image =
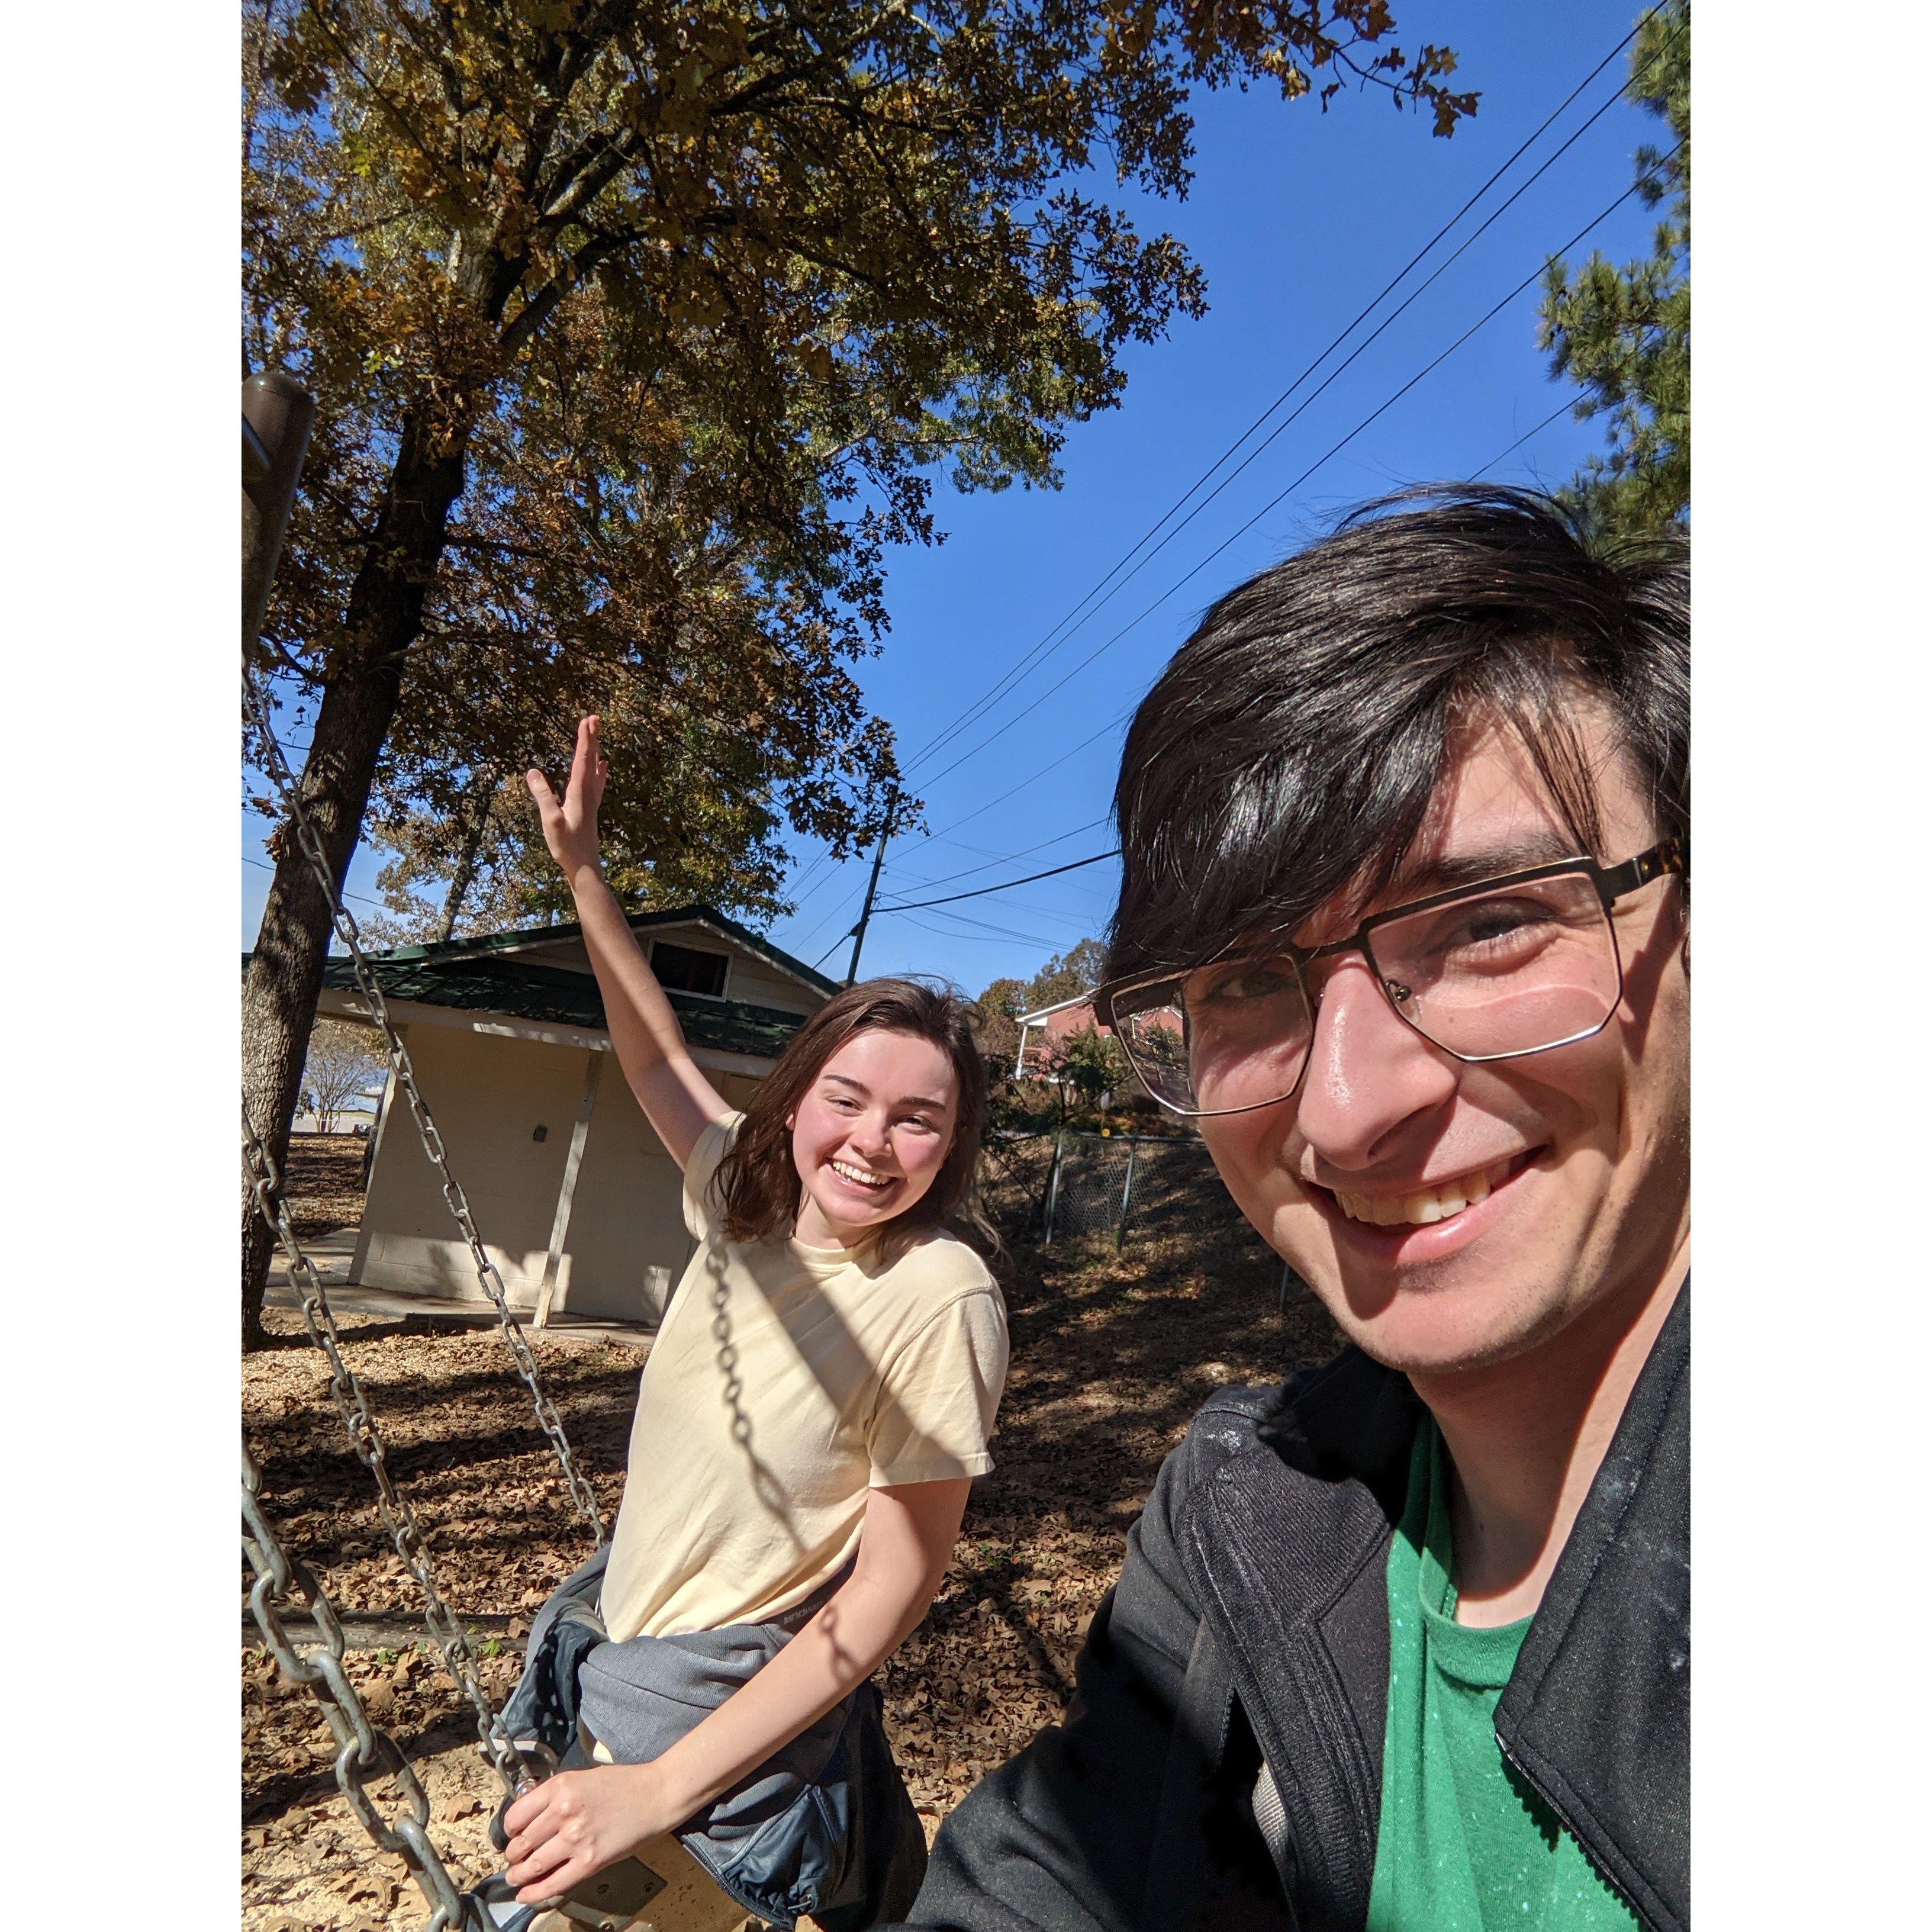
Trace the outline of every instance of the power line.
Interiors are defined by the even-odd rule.
[[[1542,273],[1540,269],[1523,280],[1453,343],[1229,536],[1072,671],[1027,708],[1033,710],[1106,649],[1137,626],[1330,459],[1500,312]],[[925,839],[940,838],[1036,783],[1129,718],[1137,706],[1131,704],[1069,750],[962,818],[951,821],[940,832],[922,834]],[[1575,404],[1570,398],[1474,473],[1479,478]],[[1641,177],[1556,252],[1568,250],[1639,189]],[[1646,178],[1660,170],[1679,152],[1681,143],[1646,172]]]
[[[914,768],[981,717],[1036,663],[1066,641],[1086,620],[1079,614],[1135,557],[1190,500],[1320,366],[1430,253],[1523,154],[1634,39],[1642,23],[1640,20],[1478,189],[1288,386],[1208,468],[1083,598],[985,694],[925,745],[908,764],[906,776],[910,778]],[[1377,335],[1440,274],[1481,232],[1624,94],[1628,85],[1622,86],[1555,153],[1546,159],[1529,178],[1462,244],[1460,248],[1376,330]],[[1288,425],[1284,422],[1235,470],[1156,548],[1157,551],[1174,536],[1258,455],[1261,449]],[[1084,614],[1090,617],[1128,579],[1123,578]],[[1150,551],[1128,575],[1134,574],[1155,554]],[[1369,344],[1365,341],[1351,355],[1350,361]],[[1341,372],[1339,369],[1330,373],[1329,382]],[[1056,634],[1064,630],[1066,634],[1056,639]]]
[[[853,936],[856,930],[856,926],[839,934],[813,964],[813,970],[817,971],[846,939]]]
[[[953,941],[977,944],[1017,943],[1034,945],[1058,951],[1061,943],[1056,940],[1002,928],[994,928],[976,921],[968,922],[983,926],[982,932],[976,933],[962,932],[929,924],[925,920],[909,916],[906,922],[920,929]],[[959,915],[941,915],[958,919]]]
[[[1070,749],[986,803],[948,824],[941,832],[922,835],[928,838],[943,838],[946,834],[970,821],[1036,782],[1098,740],[1130,716],[1136,706],[1130,705],[1109,721]]]
[[[1448,257],[1393,310],[1381,322],[1375,329],[1352,350],[1348,356],[1330,371],[1320,384],[1280,423],[1232,471],[1179,522],[1087,614],[1088,617],[1095,614],[1118,590],[1122,589],[1162,550],[1172,539],[1178,536],[1227,488],[1255,462],[1272,443],[1289,428],[1299,418],[1350,366],[1362,354],[1417,300],[1480,238],[1482,234],[1512,206],[1540,176],[1551,166],[1611,106],[1614,105],[1623,91],[1620,88],[1618,94],[1606,102],[1551,155],[1516,190],[1513,194],[1490,214]],[[922,784],[927,786],[935,784],[988,746],[1028,716],[1049,696],[1062,688],[1088,664],[1133,628],[1132,624],[1125,627],[1094,652],[1090,652],[1069,672],[1005,722],[988,734],[972,748],[938,772],[930,775],[921,781]],[[1052,648],[1056,651],[1061,645],[1070,640],[1073,634],[1084,626],[1087,618],[1084,617]],[[1596,219],[1600,220],[1604,218],[1630,194],[1636,191],[1634,185]],[[1344,440],[1344,442],[1352,439],[1353,434],[1360,433],[1360,428],[1367,427],[1365,421],[1350,437]],[[1512,291],[1510,296],[1504,298],[1506,303],[1520,291],[1521,284],[1517,290]],[[1290,486],[1291,489],[1298,486],[1298,482],[1313,472],[1312,467],[1296,484]],[[1038,661],[1043,663],[1046,656],[1053,654],[1051,650],[1041,656]],[[1150,608],[1157,608],[1160,602],[1165,601],[1165,596]],[[1466,340],[1466,336],[1450,347],[1460,346],[1462,340]],[[1243,526],[1244,530],[1251,526],[1252,520],[1250,524]],[[1406,389],[1397,392],[1397,397],[1406,392]],[[1574,245],[1574,242],[1564,244],[1565,248]],[[1277,496],[1272,502],[1279,502],[1281,497]],[[1264,508],[1270,508],[1274,506],[1272,502]],[[1371,422],[1375,419],[1372,416],[1366,420]],[[1328,459],[1325,456],[1322,460],[1324,463]],[[1595,226],[1594,220],[1589,226]],[[1537,272],[1539,275],[1542,272],[1539,269]],[[1166,595],[1172,595],[1171,590]],[[1432,368],[1436,365],[1432,364],[1429,366]],[[1536,277],[1533,276],[1529,279],[1534,280]],[[1212,554],[1220,554],[1218,550]],[[1318,463],[1315,468],[1321,466]],[[1182,582],[1187,580],[1184,577]]]
[[[1560,403],[1556,409],[1473,473],[1468,480],[1474,482],[1480,478],[1564,414],[1575,409],[1577,398],[1571,397]]]
[[[1167,589],[1012,718],[946,770],[956,768],[1038,707],[1138,626],[1316,472],[1540,278],[1544,271],[1540,267],[1527,275],[1444,349]],[[1675,158],[1678,144],[1552,254],[1566,254],[1640,188],[1644,181]]]
[[[959,878],[969,876],[1027,856],[1094,829],[1107,822],[1107,814],[1102,814],[1095,820],[1016,852],[994,856],[980,865],[933,879],[914,879],[910,883],[926,886],[950,884]]]
[[[1106,851],[1031,874],[937,898],[878,908],[880,912],[904,912],[986,896],[1083,868],[1119,856],[1119,847]]]
[[[340,896],[374,908],[381,912],[387,913],[391,910],[387,906],[362,895],[345,891],[340,892]],[[273,872],[277,868],[265,861],[243,854],[243,862]]]

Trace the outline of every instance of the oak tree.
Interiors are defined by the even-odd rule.
[[[892,544],[930,538],[932,477],[974,488],[1052,482],[1064,425],[1118,400],[1120,350],[1204,304],[1200,273],[1170,236],[1147,236],[1093,190],[1102,170],[1155,196],[1185,191],[1192,88],[1268,81],[1291,98],[1354,82],[1424,109],[1445,133],[1474,101],[1451,90],[1447,50],[1397,48],[1387,0],[1067,0],[1007,8],[959,0],[246,0],[244,344],[253,362],[289,368],[318,400],[308,470],[260,651],[282,704],[313,728],[299,784],[339,885],[370,808],[445,811],[563,745],[581,708],[623,720],[615,852],[646,886],[665,868],[757,905],[787,824],[847,850],[871,837],[893,767],[890,734],[867,715],[848,667],[884,626],[884,560]],[[284,837],[246,986],[244,1096],[272,1154],[284,1147],[330,928],[325,900]],[[252,1220],[244,1239],[244,1334],[255,1334],[266,1244]]]

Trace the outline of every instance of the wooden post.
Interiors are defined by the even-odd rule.
[[[1056,1135],[1053,1162],[1048,1180],[1043,1219],[1044,1223],[1042,1246],[1050,1246],[1054,1236],[1055,1212],[1066,1136],[1064,1131]]]
[[[884,852],[892,828],[892,820],[898,795],[896,786],[888,790],[886,811],[859,920],[853,932],[854,946],[844,983],[848,988],[854,983],[865,937],[872,914]]]
[[[292,378],[278,370],[265,370],[244,380],[242,386],[242,443],[243,650],[250,655],[256,647],[303,464],[315,411],[314,401]]]
[[[584,1082],[568,1151],[534,1318],[536,1326],[541,1328],[548,1325],[575,1187],[606,1053],[594,1050],[588,1054]]]

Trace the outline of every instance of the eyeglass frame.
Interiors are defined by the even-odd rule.
[[[1476,881],[1370,914],[1345,937],[1310,949],[1284,940],[1259,950],[1229,949],[1197,966],[1138,974],[1102,985],[1091,997],[1095,1017],[1118,1039],[1137,1082],[1156,1104],[1184,1118],[1215,1118],[1280,1104],[1298,1092],[1312,1054],[1313,1029],[1318,1019],[1322,994],[1310,990],[1306,968],[1323,958],[1359,951],[1372,970],[1378,991],[1392,1012],[1430,1045],[1463,1064],[1478,1064],[1533,1055],[1591,1039],[1607,1027],[1624,995],[1624,974],[1611,910],[1616,904],[1660,876],[1688,876],[1688,854],[1682,836],[1674,835],[1622,862],[1606,866],[1582,855]],[[1595,888],[1609,928],[1616,992],[1604,1018],[1591,1028],[1540,1046],[1488,1054],[1462,1054],[1436,1040],[1396,1002],[1376,965],[1368,937],[1377,926],[1494,890],[1569,874],[1585,876]],[[1286,958],[1293,968],[1309,1011],[1311,1038],[1293,1084],[1281,1096],[1232,1108],[1184,1108],[1156,1094],[1139,1070],[1113,1010],[1117,998],[1148,986],[1180,983],[1192,974],[1219,964],[1258,957]]]

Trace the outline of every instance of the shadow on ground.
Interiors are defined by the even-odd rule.
[[[1029,1171],[1000,1195],[1014,1351],[990,1476],[976,1484],[956,1557],[928,1619],[880,1674],[896,1752],[929,1831],[980,1775],[1064,1713],[1079,1640],[1113,1576],[1162,1458],[1217,1385],[1268,1381],[1333,1353],[1338,1340],[1325,1313],[1298,1284],[1278,1310],[1281,1268],[1211,1180],[1178,1194],[1116,1250],[1106,1235],[1041,1248],[1029,1229]],[[390,1444],[392,1466],[426,1529],[446,1598],[459,1612],[526,1616],[590,1550],[498,1332],[378,1318],[344,1321],[347,1355]],[[253,1651],[244,1672],[244,1923],[249,1927],[416,1927],[423,1910],[399,1862],[375,1856],[334,1791],[328,1733],[304,1692],[280,1684],[271,1661]],[[410,1616],[418,1606],[329,1400],[326,1368],[314,1351],[280,1345],[248,1358],[244,1376],[247,1427],[267,1474],[267,1501],[288,1541],[344,1609]],[[482,1830],[495,1792],[473,1747],[472,1720],[434,1651],[358,1652],[351,1670],[381,1708],[375,1714],[424,1766],[436,1836],[466,1879],[490,1868]],[[620,1496],[640,1355],[617,1342],[530,1334],[528,1338],[608,1522]],[[500,1699],[518,1668],[514,1640],[484,1660],[487,1678]],[[271,1330],[298,1334],[298,1317],[271,1310]]]

